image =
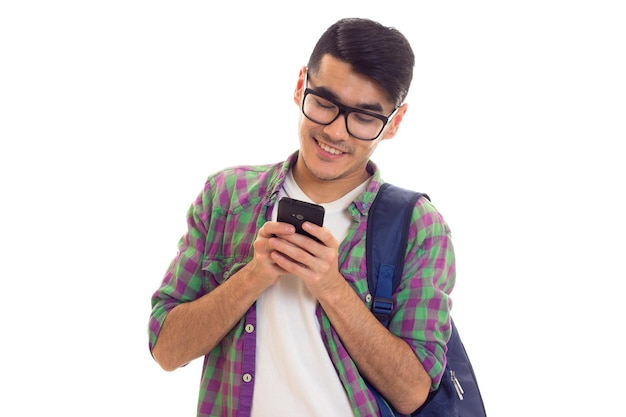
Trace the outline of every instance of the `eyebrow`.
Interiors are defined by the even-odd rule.
[[[374,112],[382,114],[384,110],[380,103],[360,103],[355,107],[346,105],[348,107],[357,108]],[[324,87],[318,87],[312,88],[315,92],[323,94],[325,96],[345,105],[335,93]]]

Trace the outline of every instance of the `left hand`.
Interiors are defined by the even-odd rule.
[[[289,273],[294,275],[302,280],[309,291],[318,299],[329,291],[333,291],[340,283],[346,284],[338,269],[338,242],[328,229],[316,225],[310,222],[303,223],[303,229],[320,240],[321,244],[308,237],[297,233],[279,234],[269,240],[269,246],[275,250],[271,255],[275,263]]]

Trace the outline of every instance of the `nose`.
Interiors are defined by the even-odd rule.
[[[347,120],[345,112],[341,112],[334,121],[328,125],[324,126],[324,132],[331,137],[337,139],[345,139],[349,134],[347,130]]]

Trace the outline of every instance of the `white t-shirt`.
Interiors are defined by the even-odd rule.
[[[315,315],[317,301],[296,276],[286,276],[276,284],[265,291],[257,301],[257,338],[255,384],[252,408],[252,417],[284,416],[313,417],[341,417],[352,416],[353,412],[346,393],[321,338],[319,323]],[[330,230],[339,242],[343,240],[350,226],[352,219],[348,211],[349,206],[356,196],[363,192],[369,179],[352,191],[336,201],[322,205],[325,209],[324,226]],[[312,202],[300,189],[290,173],[276,201],[285,196],[305,201]],[[274,210],[274,221],[278,210]]]

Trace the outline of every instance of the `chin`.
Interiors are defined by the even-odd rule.
[[[306,172],[304,174],[315,179],[319,181],[332,181],[341,178],[341,173],[334,169],[329,169],[332,162],[326,162],[322,159],[315,156],[311,159],[312,158],[307,158],[307,154],[302,156],[303,167]]]

